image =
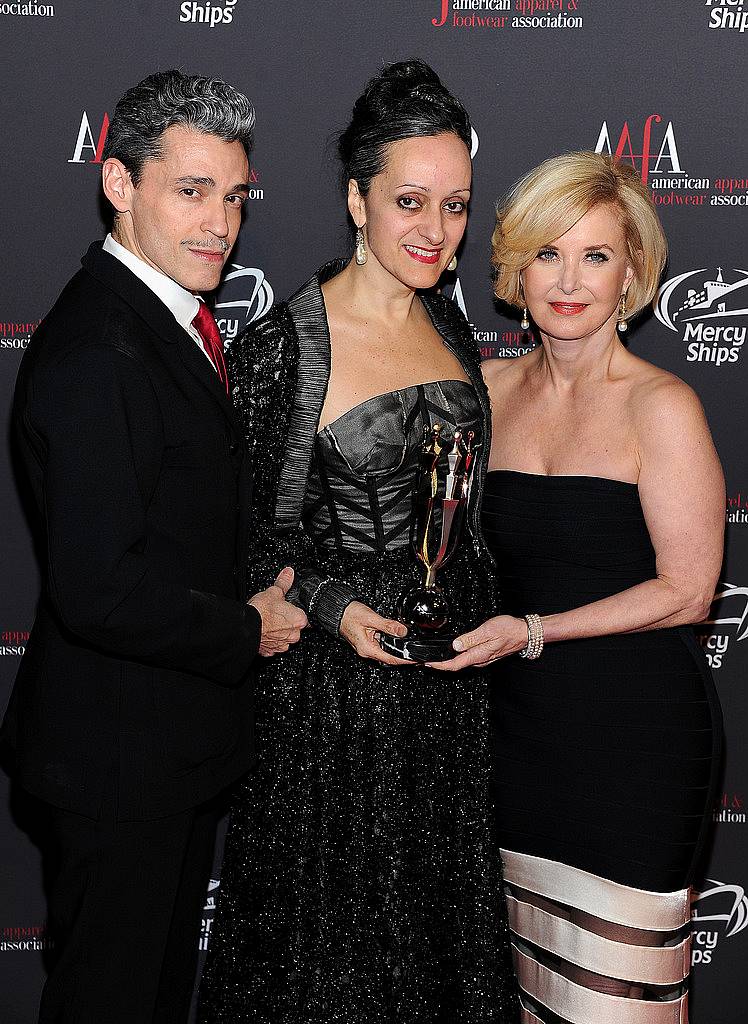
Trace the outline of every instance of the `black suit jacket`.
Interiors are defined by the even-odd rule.
[[[95,818],[104,799],[116,798],[120,819],[138,819],[172,814],[209,799],[248,768],[252,760],[252,684],[249,671],[259,645],[260,616],[243,602],[250,472],[243,436],[230,401],[208,361],[166,307],[134,274],[96,243],[32,339],[21,362],[12,419],[17,451],[32,491],[43,578],[39,608],[2,728],[2,747],[21,786],[52,804]]]

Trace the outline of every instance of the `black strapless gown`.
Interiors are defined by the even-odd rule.
[[[721,732],[719,704],[706,660],[689,627],[548,644],[537,662],[514,656],[496,664],[491,694],[493,737],[493,797],[507,885],[516,964],[524,1003],[524,1022],[679,1022],[686,1019],[684,987],[688,971],[688,889],[705,842],[715,789]],[[485,537],[500,569],[504,611],[513,614],[561,612],[609,596],[655,576],[655,558],[635,485],[596,477],[550,477],[497,470],[487,475],[482,517]],[[644,987],[652,1002],[591,991],[570,980],[569,964]],[[627,928],[651,930],[672,944],[667,948],[642,949],[641,938]],[[619,927],[619,942],[599,938],[590,915]]]
[[[291,652],[273,660],[259,677],[257,731],[259,766],[242,786],[232,813],[215,922],[200,994],[200,1022],[211,1024],[511,1024],[519,1018],[498,852],[494,842],[489,801],[488,682],[484,672],[463,673],[458,679],[423,667],[395,669],[359,658],[343,639],[311,628]],[[304,507],[304,528],[314,540],[318,575],[351,584],[366,604],[393,616],[399,594],[419,580],[409,536],[415,468],[424,425],[436,423],[485,436],[481,406],[473,386],[463,381],[443,381],[401,389],[356,406],[317,434]],[[456,608],[491,614],[497,605],[495,570],[475,529],[475,509],[464,545],[439,579],[449,588]]]

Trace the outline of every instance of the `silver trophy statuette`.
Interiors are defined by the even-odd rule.
[[[469,431],[465,441],[460,430],[444,437],[442,425],[424,428],[424,437],[420,450],[414,494],[414,512],[411,527],[411,539],[415,556],[425,572],[423,585],[413,588],[400,597],[396,614],[409,628],[408,635],[402,638],[383,634],[379,640],[383,651],[403,659],[421,662],[446,660],[456,655],[450,644],[458,632],[450,625],[450,606],[444,591],[436,583],[437,572],[450,560],[459,545],[468,502],[475,459],[474,433]]]

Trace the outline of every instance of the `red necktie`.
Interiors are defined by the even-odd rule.
[[[198,312],[192,322],[192,326],[196,329],[202,340],[207,354],[217,371],[219,379],[225,385],[227,396],[229,393],[229,386],[223,351],[223,343],[215,320],[210,310],[204,302],[200,300]]]

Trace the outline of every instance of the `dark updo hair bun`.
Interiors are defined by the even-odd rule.
[[[446,89],[433,69],[419,59],[388,64],[380,73],[369,81],[363,93],[355,103],[350,123],[339,137],[338,152],[343,165],[342,180],[345,191],[350,179],[355,179],[363,197],[368,193],[372,179],[384,169],[386,145],[403,139],[444,134],[456,134],[471,150],[472,130],[469,117],[461,102]]]

